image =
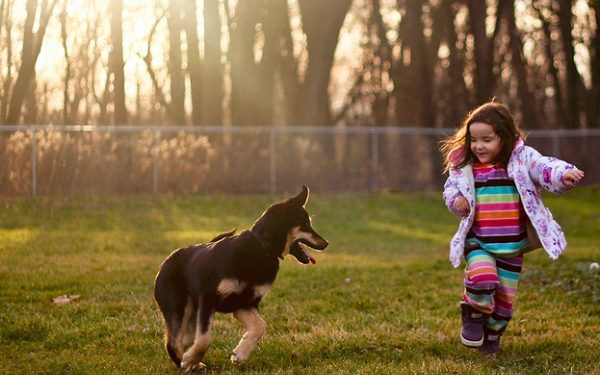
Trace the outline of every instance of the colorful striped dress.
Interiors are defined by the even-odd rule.
[[[506,169],[492,165],[478,163],[473,166],[476,205],[475,210],[475,220],[467,236],[467,242],[470,248],[480,248],[500,257],[513,257],[518,255],[528,244],[526,228],[526,215],[521,203],[520,197],[513,180],[509,178]]]
[[[526,229],[526,215],[520,201],[520,197],[514,183],[508,176],[506,169],[492,165],[474,164],[473,169],[475,184],[475,194],[476,202],[474,222],[468,234],[465,252],[466,269],[465,288],[463,295],[463,300],[480,311],[490,314],[485,325],[491,331],[501,332],[505,329],[513,314],[513,306],[523,262],[521,251],[528,243]]]

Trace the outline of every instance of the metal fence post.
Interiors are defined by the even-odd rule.
[[[270,147],[269,158],[270,164],[269,168],[270,176],[270,191],[271,195],[276,195],[276,136],[275,129],[271,127],[270,132]]]
[[[35,197],[37,196],[37,163],[36,140],[35,136],[36,132],[35,130],[32,130],[31,141],[32,151],[31,155],[32,161],[32,196]]]
[[[378,157],[379,159],[378,150],[378,134],[375,128],[372,128],[371,131],[371,191],[375,191],[378,190]]]
[[[555,133],[552,137],[553,152],[553,156],[557,158],[561,157],[560,156],[560,141],[557,135]]]
[[[152,147],[153,169],[153,185],[152,190],[154,194],[158,193],[158,141],[157,130],[152,131]]]

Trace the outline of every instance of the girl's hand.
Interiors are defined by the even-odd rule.
[[[580,170],[576,169],[566,171],[562,177],[562,180],[565,186],[570,187],[572,187],[578,183],[584,176],[584,172]]]
[[[469,204],[466,198],[464,197],[458,197],[454,203],[453,207],[454,211],[458,213],[461,216],[465,216],[469,213],[470,209]]]

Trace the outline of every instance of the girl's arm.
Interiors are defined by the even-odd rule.
[[[563,176],[562,180],[565,185],[569,188],[571,188],[575,186],[584,176],[584,172],[578,169],[574,169],[566,172]]]
[[[461,217],[465,215],[469,212],[469,207],[467,199],[461,194],[458,187],[459,175],[460,172],[455,170],[450,170],[449,175],[444,187],[443,197],[446,205],[450,212],[456,216]]]
[[[542,187],[546,190],[553,193],[562,193],[567,191],[574,187],[583,177],[584,173],[571,164],[559,159],[542,155],[536,150],[527,146],[528,165],[529,173],[534,183]]]

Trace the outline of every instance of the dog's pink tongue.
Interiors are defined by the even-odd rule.
[[[309,259],[312,264],[316,264],[316,259],[310,255],[309,254]]]

